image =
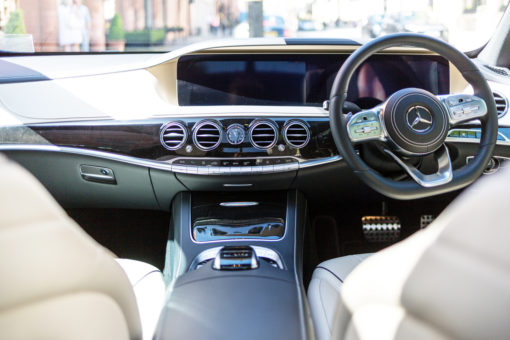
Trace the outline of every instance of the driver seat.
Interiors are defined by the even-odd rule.
[[[432,224],[403,241],[371,256],[367,254],[342,257],[324,262],[315,269],[308,291],[309,302],[318,340],[337,339],[385,340],[389,339],[510,339],[510,324],[508,320],[510,309],[510,212],[508,205],[508,189],[510,185],[510,169],[504,169],[498,174],[484,177],[459,196]]]

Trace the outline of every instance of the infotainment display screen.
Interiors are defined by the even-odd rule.
[[[179,58],[177,72],[179,106],[198,105],[298,105],[321,106],[324,100],[328,99],[334,77],[347,56],[342,54],[237,54],[231,55],[210,54],[206,55],[189,55]],[[449,64],[443,57],[428,55],[402,55],[382,54],[373,56],[360,66],[351,80],[347,99],[364,108],[372,107],[383,101],[394,92],[402,88],[413,87],[421,88],[436,94],[447,94],[449,90]]]

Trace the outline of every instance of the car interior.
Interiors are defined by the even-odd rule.
[[[0,238],[0,339],[387,339],[509,339],[510,267],[507,190],[510,186],[510,171],[505,166],[510,154],[510,70],[510,13],[507,9],[493,37],[481,49],[466,54],[440,39],[417,33],[390,33],[362,44],[352,39],[290,38],[229,39],[199,42],[166,53],[6,54],[0,55]]]

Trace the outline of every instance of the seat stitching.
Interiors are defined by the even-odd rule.
[[[322,307],[322,311],[324,315],[324,319],[326,320],[326,325],[329,331],[330,336],[332,332],[332,331],[329,325],[329,320],[327,315],[325,306],[324,305],[321,290],[322,279],[319,283],[319,299]]]
[[[160,272],[160,271],[156,269],[157,270],[153,270],[149,272],[144,275],[138,280],[133,285],[133,287],[137,285],[139,283],[145,278],[151,274],[156,272],[156,273]]]
[[[323,269],[327,271],[340,281],[342,284],[344,281],[332,271],[327,268],[326,268],[322,266],[317,266],[317,268],[319,268]]]

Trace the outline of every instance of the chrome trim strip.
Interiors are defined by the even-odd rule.
[[[336,156],[332,156],[318,159],[315,160],[299,161],[299,169],[303,168],[307,168],[311,167],[324,165],[332,163],[341,161],[343,159],[341,156],[337,155]]]
[[[161,170],[183,173],[183,166],[177,165],[170,164],[181,157],[166,161],[149,160],[131,156],[127,156],[101,151],[71,147],[62,147],[54,145],[17,144],[16,144],[0,144],[0,152],[5,151],[31,151],[54,152],[66,153],[85,156],[101,158],[109,160]],[[286,157],[296,159],[297,168],[282,168],[279,172],[296,171],[302,168],[306,168],[328,164],[342,160],[341,156],[333,156],[311,160],[305,160],[290,156]],[[246,157],[244,158],[220,158],[224,160],[238,160],[260,158],[264,159],[274,157]],[[230,171],[227,173],[217,173],[217,175],[227,174],[246,175],[252,174],[248,172],[237,172],[231,173]],[[199,173],[197,168],[207,168],[205,167],[197,167],[196,174],[205,175],[211,175],[211,173]],[[209,158],[205,157],[195,159],[221,159],[219,158]],[[469,142],[473,141],[468,139]],[[186,170],[184,173],[188,173]]]
[[[451,182],[453,175],[452,165],[447,147],[443,145],[441,150],[439,149],[436,159],[438,168],[437,172],[433,174],[424,174],[413,165],[412,164],[408,164],[388,149],[383,150],[396,161],[409,175],[413,179],[421,186],[427,188],[436,187]]]
[[[481,139],[477,138],[470,138],[452,137],[447,137],[444,142],[451,143],[472,143],[479,144]],[[496,145],[506,146],[510,146],[510,140],[500,141],[502,140],[497,140]]]
[[[170,163],[162,161],[157,161],[144,159],[130,156],[126,156],[108,152],[70,147],[62,147],[54,145],[8,144],[0,145],[0,151],[32,151],[57,152],[66,153],[99,158],[135,165],[147,167],[160,170],[172,171],[172,167]]]
[[[462,129],[464,128],[455,128],[450,130],[449,130],[448,134],[452,133],[453,132],[477,132],[481,132],[481,129],[476,128],[472,129],[468,128]],[[509,140],[502,132],[498,131],[498,136],[504,139],[505,142],[510,142],[510,138]],[[455,138],[460,139],[464,139],[475,140],[479,141],[481,139],[477,138],[471,138],[453,137],[450,136],[446,138],[450,138],[455,139]]]
[[[248,207],[255,206],[259,205],[259,202],[255,202],[244,201],[240,202],[223,202],[219,203],[220,206],[225,207]]]
[[[328,119],[329,115],[328,111],[316,106],[273,106],[251,105],[245,105],[231,106],[220,105],[216,106],[174,106],[168,114],[163,113],[152,115],[151,119],[165,118],[174,119],[179,119],[179,117],[194,118],[204,119],[206,117],[215,117],[216,119],[220,117],[250,117],[248,118],[260,117],[269,118],[274,117],[297,118],[318,117]]]
[[[195,240],[193,233],[192,222],[193,221],[189,220],[188,227],[189,233],[189,237],[192,243],[200,245],[205,245],[209,244],[222,243],[228,244],[232,242],[267,242],[271,243],[284,241],[287,236],[289,225],[288,219],[285,219],[285,227],[283,235],[277,239],[269,239],[261,237],[259,238],[254,237],[252,238],[241,238],[225,239],[206,241],[199,241]]]

